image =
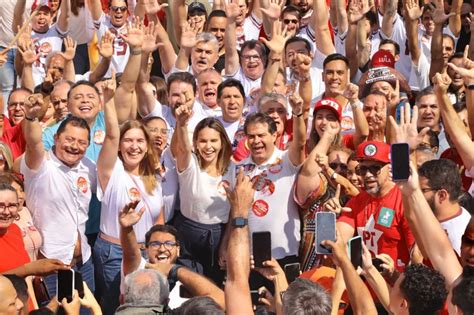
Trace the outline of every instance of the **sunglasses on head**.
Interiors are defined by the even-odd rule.
[[[128,10],[127,6],[119,6],[121,7],[115,6],[111,6],[110,9],[115,12],[122,11],[120,12],[124,12]]]
[[[364,176],[369,172],[373,175],[377,175],[379,174],[381,170],[386,164],[373,164],[375,165],[368,166],[358,165],[355,170],[356,174],[360,176]]]

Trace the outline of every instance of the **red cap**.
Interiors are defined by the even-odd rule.
[[[332,98],[324,98],[316,103],[314,108],[313,115],[314,117],[319,109],[328,109],[334,112],[336,115],[339,122],[341,121],[342,113],[342,107],[336,99]]]
[[[47,0],[35,0],[32,5],[31,7],[31,11],[38,9],[38,10],[43,9],[51,10],[51,7],[49,5],[49,1]]]
[[[387,67],[394,68],[395,66],[395,59],[391,52],[386,50],[380,49],[382,50],[379,50],[373,55],[372,60],[372,68],[379,67]]]
[[[384,142],[376,141],[367,141],[362,143],[357,147],[356,154],[356,160],[371,160],[378,161],[384,163],[390,163],[390,146]]]

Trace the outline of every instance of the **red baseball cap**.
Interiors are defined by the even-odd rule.
[[[334,112],[339,122],[341,121],[342,113],[342,107],[336,99],[332,98],[326,98],[322,99],[316,103],[313,112],[313,117],[315,116],[317,112],[321,109],[328,109]]]
[[[384,163],[390,163],[390,146],[384,142],[376,141],[365,141],[358,146],[356,152],[356,160],[372,160]]]
[[[390,51],[381,49],[382,50],[379,50],[373,55],[372,60],[372,68],[379,67],[387,67],[394,68],[395,66],[395,59],[393,55],[392,55]]]
[[[40,10],[46,10],[50,11],[51,9],[50,5],[48,0],[35,0],[32,5],[31,7],[31,11]]]

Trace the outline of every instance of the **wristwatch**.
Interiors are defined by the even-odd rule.
[[[232,220],[232,226],[235,227],[240,228],[245,227],[248,223],[248,219],[243,217],[237,217],[233,219]]]

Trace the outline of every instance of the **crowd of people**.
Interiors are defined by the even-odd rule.
[[[474,52],[474,7],[466,0],[173,0],[3,0],[0,7],[0,314],[412,314],[474,314]],[[58,299],[58,273],[73,269],[80,277],[71,298]],[[409,178],[393,179],[400,166],[391,164],[396,143],[408,146]],[[256,265],[253,235],[269,231],[271,259]],[[335,239],[316,240],[318,229],[329,229],[316,221],[322,211],[336,215]],[[355,267],[346,245],[354,236],[362,237],[362,262]],[[296,280],[287,271],[296,266]],[[317,250],[322,246],[331,253],[325,255]]]

